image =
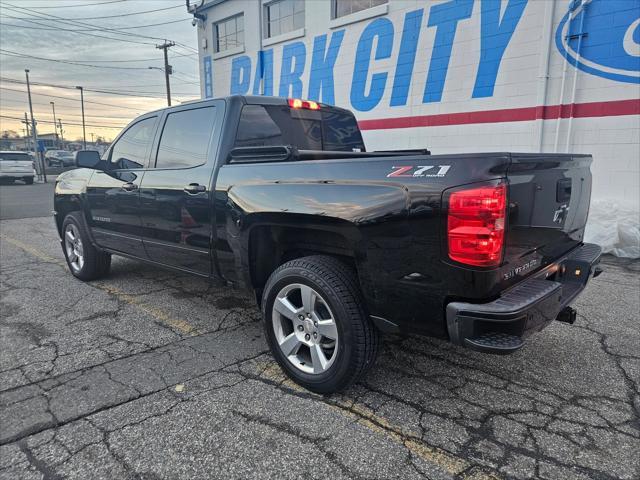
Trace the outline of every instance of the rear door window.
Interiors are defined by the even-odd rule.
[[[166,119],[159,145],[156,161],[156,168],[187,168],[197,166],[206,163],[210,140],[214,130],[215,114],[215,106],[207,107],[170,113]]]

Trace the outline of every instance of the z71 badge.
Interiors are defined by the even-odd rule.
[[[435,177],[439,178],[445,176],[451,167],[450,165],[440,165],[438,166],[393,166],[393,171],[387,175],[388,178],[395,177],[412,177],[416,178]]]

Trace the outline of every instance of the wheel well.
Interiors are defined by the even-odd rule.
[[[251,233],[249,243],[249,255],[251,282],[259,297],[265,284],[271,273],[281,265],[293,259],[311,255],[321,254],[337,257],[355,269],[355,254],[350,243],[344,235],[336,232],[325,230],[302,229],[293,227],[264,226],[254,228]]]
[[[63,200],[56,201],[55,209],[56,213],[55,219],[57,228],[60,235],[62,234],[62,225],[66,216],[70,213],[76,211],[81,211],[82,209],[80,204],[77,198],[70,197]]]

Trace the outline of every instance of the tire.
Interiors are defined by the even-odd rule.
[[[25,184],[30,185],[32,185],[34,182],[34,177],[24,177],[23,181],[24,179]]]
[[[105,276],[109,273],[111,262],[111,255],[98,249],[92,244],[87,232],[86,224],[80,212],[72,212],[67,215],[64,220],[62,226],[62,249],[69,268],[72,274],[76,277],[84,281],[88,281],[98,279]]]
[[[379,333],[367,314],[354,270],[341,261],[332,257],[318,255],[300,258],[285,263],[271,274],[264,289],[262,304],[265,334],[273,356],[288,376],[298,384],[311,391],[324,394],[343,390],[359,379],[375,362],[380,342]],[[302,299],[304,295],[309,300],[305,303]]]

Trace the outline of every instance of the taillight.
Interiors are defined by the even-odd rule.
[[[315,101],[307,100],[296,99],[290,98],[288,102],[289,107],[296,109],[300,109],[319,110],[320,108],[319,104]]]
[[[450,194],[447,226],[448,244],[448,254],[452,260],[469,265],[486,267],[499,265],[502,261],[506,210],[506,184],[495,186],[487,186],[456,191]]]

